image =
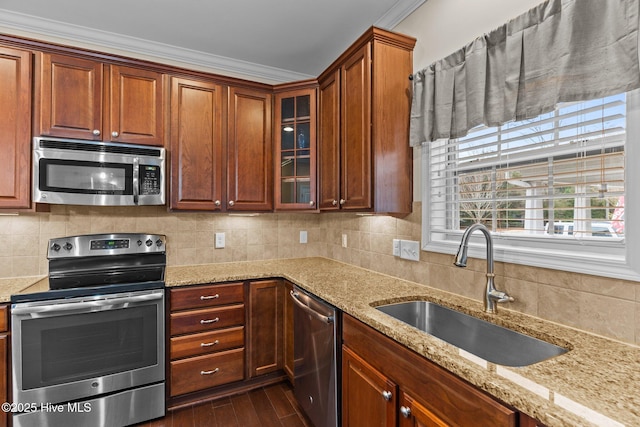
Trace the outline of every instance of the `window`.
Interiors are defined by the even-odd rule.
[[[425,250],[454,253],[464,230],[473,223],[484,223],[492,232],[498,260],[636,280],[640,277],[630,262],[630,252],[640,238],[632,239],[634,227],[632,223],[635,198],[625,183],[638,182],[633,178],[639,174],[628,159],[637,159],[636,150],[640,112],[637,92],[631,92],[589,101],[562,104],[554,111],[531,120],[512,122],[496,128],[478,127],[462,138],[454,140],[440,140],[423,145],[423,241]],[[470,248],[472,256],[484,257],[484,246],[478,234],[477,249]]]

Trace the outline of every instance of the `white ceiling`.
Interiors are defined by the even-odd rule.
[[[0,0],[0,29],[20,31],[111,48],[244,75],[261,80],[288,81],[316,77],[371,25],[391,29],[427,0]]]

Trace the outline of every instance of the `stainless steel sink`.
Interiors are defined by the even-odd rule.
[[[447,308],[437,304],[425,301],[411,301],[375,307],[379,310],[399,320],[490,362],[506,366],[527,366],[565,353],[567,349],[558,346]]]

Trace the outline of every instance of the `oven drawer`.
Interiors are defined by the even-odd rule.
[[[170,335],[177,335],[195,332],[209,331],[215,329],[219,329],[234,326],[239,326],[244,325],[245,315],[245,309],[243,304],[236,305],[217,308],[202,309],[170,314]]]
[[[224,305],[244,302],[244,287],[243,283],[235,283],[231,284],[213,285],[200,286],[177,289],[172,289],[170,293],[170,303],[171,311],[175,311],[196,308]]]
[[[170,339],[170,357],[172,360],[215,352],[244,346],[244,326],[218,330],[211,332],[207,332],[174,337]]]
[[[224,384],[242,380],[244,377],[244,348],[240,348],[218,353],[190,358],[171,362],[170,364],[171,390],[171,396],[175,396],[209,388]]]

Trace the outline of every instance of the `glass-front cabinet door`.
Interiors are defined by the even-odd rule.
[[[276,140],[275,167],[276,177],[275,182],[276,210],[317,210],[316,181],[316,87],[312,88],[293,90],[276,94],[276,123],[278,124]]]

